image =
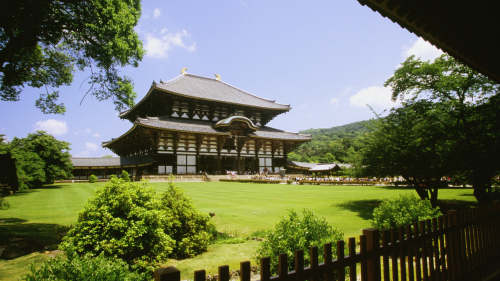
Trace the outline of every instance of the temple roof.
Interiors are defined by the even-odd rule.
[[[119,166],[138,165],[151,164],[155,161],[151,155],[138,155],[140,156],[120,157],[105,158],[91,157],[70,157],[74,167],[106,167]]]
[[[357,0],[361,5],[365,5],[406,29],[425,39],[432,44],[465,63],[470,67],[486,75],[491,79],[500,82],[500,58],[496,41],[499,36],[500,26],[498,22],[499,1],[455,1],[451,0],[431,1],[384,0]]]
[[[139,126],[156,129],[192,133],[197,133],[219,135],[230,135],[230,133],[225,131],[214,129],[213,125],[217,123],[214,121],[189,119],[185,118],[178,118],[166,116],[160,117],[138,118],[131,129],[120,137],[107,142],[103,142],[102,146],[106,146],[125,136]],[[312,139],[311,135],[288,132],[281,130],[265,126],[262,126],[256,131],[247,135],[250,137],[270,139],[308,141]]]
[[[167,92],[179,96],[201,100],[246,106],[274,110],[287,111],[291,109],[289,105],[277,103],[275,101],[262,98],[239,89],[219,80],[190,74],[182,74],[177,77],[167,82],[153,83],[149,92],[142,100],[129,110],[120,113],[119,117],[124,117],[140,105],[155,89],[161,92]]]

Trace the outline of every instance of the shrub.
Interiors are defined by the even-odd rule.
[[[144,269],[164,260],[168,257],[179,257],[192,256],[206,250],[211,236],[207,231],[213,226],[208,215],[204,215],[194,208],[190,200],[183,195],[182,191],[171,183],[167,191],[162,194],[157,194],[156,189],[143,183],[126,182],[121,179],[112,178],[104,186],[97,189],[93,197],[88,200],[78,218],[78,222],[63,240],[60,248],[66,251],[74,250],[79,254],[89,253],[95,256],[102,253],[106,256],[121,258],[127,263]]]
[[[68,252],[74,250],[79,254],[89,253],[95,256],[102,253],[109,257],[115,256],[122,259],[131,265],[136,265],[143,268],[165,259],[172,251],[175,241],[164,231],[171,228],[172,224],[171,215],[161,207],[155,188],[146,186],[140,183],[132,183],[112,178],[107,184],[96,189],[94,196],[90,198],[84,206],[84,210],[79,213],[78,220],[76,224],[64,238],[60,248]]]
[[[98,181],[98,179],[93,173],[89,178],[89,183],[94,183]]]
[[[194,206],[189,198],[185,197],[182,190],[176,186],[171,181],[168,188],[165,193],[161,194],[160,199],[162,208],[170,212],[172,225],[166,232],[177,242],[173,248],[172,256],[178,258],[192,257],[206,250],[212,238],[212,232],[215,227],[210,220],[210,216],[199,212]]]
[[[124,170],[122,170],[121,177],[122,180],[126,182],[130,182],[130,178],[128,172],[127,172]]]
[[[388,229],[414,223],[423,220],[434,218],[442,215],[438,207],[434,208],[433,209],[429,200],[423,200],[419,199],[412,194],[407,194],[405,195],[399,195],[399,197],[385,200],[378,207],[374,209],[373,215],[374,219],[370,220],[373,228],[381,230],[388,230]]]
[[[106,258],[103,254],[93,257],[89,254],[85,255],[81,257],[73,251],[67,255],[59,255],[54,258],[49,258],[42,263],[40,268],[36,270],[34,262],[28,267],[29,273],[19,279],[22,280],[30,281],[43,280],[128,280],[132,281],[139,280],[150,280],[148,273],[139,273],[130,269],[128,264],[121,259],[111,258]]]
[[[9,209],[10,207],[10,205],[8,201],[4,198],[0,197],[0,210],[2,210]]]
[[[323,261],[324,244],[331,243],[344,239],[344,235],[342,231],[334,228],[327,222],[325,218],[315,216],[312,210],[304,209],[301,217],[292,209],[288,209],[288,218],[284,217],[275,225],[275,229],[268,232],[267,239],[260,244],[253,257],[259,264],[262,257],[271,257],[271,274],[277,274],[279,262],[278,258],[280,253],[286,253],[288,257],[288,271],[294,269],[295,250],[301,249],[304,250],[304,266],[308,266],[310,262],[309,248],[314,246],[318,246],[319,258],[320,262]],[[336,247],[332,247],[333,257],[337,257]]]

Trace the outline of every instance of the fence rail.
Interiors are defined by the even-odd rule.
[[[304,250],[295,251],[295,270],[287,271],[287,254],[280,254],[278,275],[272,277],[270,270],[271,259],[267,257],[260,260],[262,281],[302,281],[306,280],[315,281],[349,280],[376,281],[381,280],[406,281],[483,280],[495,273],[500,267],[500,202],[464,211],[450,211],[444,216],[380,232],[375,229],[364,229],[359,241],[361,250],[357,253],[355,238],[348,238],[347,251],[349,255],[344,255],[346,246],[344,241],[337,241],[336,245],[324,244],[324,262],[319,263],[318,247],[310,248],[311,266],[304,267]],[[180,281],[180,272],[173,267],[157,269],[154,274],[156,281]],[[240,280],[251,281],[250,261],[240,262]],[[230,281],[229,267],[225,265],[218,268],[218,281]],[[206,281],[205,270],[194,271],[194,281]],[[338,258],[332,259],[332,246],[337,247]]]

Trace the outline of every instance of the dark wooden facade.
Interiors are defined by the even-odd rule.
[[[120,114],[120,118],[130,120],[135,125],[122,136],[103,143],[103,147],[108,148],[121,157],[153,156],[155,162],[140,172],[147,175],[178,174],[197,174],[201,173],[217,174],[224,173],[228,170],[240,173],[264,171],[277,172],[286,165],[288,153],[302,143],[311,140],[311,136],[287,132],[265,126],[273,117],[290,110],[290,106],[276,103],[250,94],[215,79],[184,74],[169,82],[153,83],[149,92],[136,106]]]

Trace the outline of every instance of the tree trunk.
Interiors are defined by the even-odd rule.
[[[474,191],[474,195],[480,205],[488,204],[492,202],[491,193],[491,178],[488,172],[487,172],[482,169],[475,169],[472,174],[472,180]]]

